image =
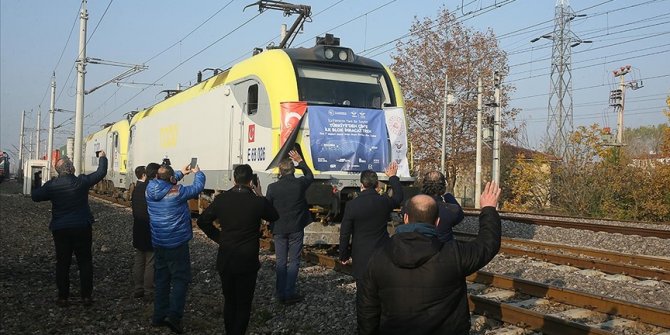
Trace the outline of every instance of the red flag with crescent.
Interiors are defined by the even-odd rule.
[[[294,130],[305,113],[307,108],[307,102],[284,102],[280,104],[281,108],[280,140],[280,144],[279,147],[281,148]]]

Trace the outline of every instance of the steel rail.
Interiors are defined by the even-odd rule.
[[[602,223],[591,223],[585,222],[567,221],[568,218],[549,219],[545,218],[522,217],[506,214],[500,214],[501,219],[535,225],[540,225],[572,229],[586,230],[598,232],[617,233],[628,235],[637,235],[643,237],[655,237],[665,239],[670,239],[670,230],[667,230],[642,227],[646,223],[641,223],[637,226],[627,226]],[[479,212],[473,211],[469,211],[464,213],[467,216],[478,216]],[[587,218],[578,218],[582,220]]]
[[[595,310],[607,314],[640,321],[649,324],[666,328],[670,328],[670,311],[657,308],[567,289],[554,287],[522,279],[495,274],[484,271],[480,271],[467,277],[468,281],[484,284],[502,289],[515,290],[536,297],[550,299],[557,302],[582,308]],[[502,309],[506,312],[499,315],[501,321],[512,324],[523,323],[548,334],[610,334],[610,332],[551,316],[542,314],[507,304],[496,303],[481,297],[469,295],[471,311],[479,314],[483,313],[487,315]],[[303,250],[303,258],[308,262],[344,273],[351,274],[351,267],[343,265],[334,258],[330,256]],[[268,249],[272,242],[268,240],[262,244]],[[521,312],[521,316],[514,315]]]
[[[489,285],[502,289],[513,290],[536,297],[549,299],[560,303],[592,310],[611,315],[615,315],[623,318],[635,320],[665,328],[670,328],[670,311],[650,306],[631,303],[623,300],[610,298],[577,291],[564,288],[560,288],[526,280],[488,272],[484,271],[480,271],[467,277],[468,281]]]
[[[578,247],[552,243],[510,238],[503,238],[500,251],[504,254],[515,256],[526,256],[556,264],[568,265],[583,269],[596,269],[611,274],[624,274],[639,278],[644,278],[670,281],[670,259],[643,255],[633,255],[601,250]],[[464,237],[469,239],[474,238],[475,234],[455,232],[455,236],[460,238]]]
[[[538,330],[545,334],[576,335],[611,335],[611,332],[598,328],[591,327],[587,325],[574,322],[549,315],[540,313],[505,303],[498,302],[477,296],[468,295],[468,301],[470,310],[474,313],[489,316],[506,323],[518,325],[524,325],[534,330]]]

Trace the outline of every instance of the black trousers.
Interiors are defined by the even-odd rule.
[[[87,227],[77,228],[67,228],[53,231],[52,234],[54,239],[56,254],[56,279],[58,290],[58,298],[68,299],[69,295],[70,287],[69,272],[73,253],[75,254],[79,270],[81,290],[80,291],[82,298],[91,298],[93,286],[92,247],[92,228],[89,224]]]
[[[257,277],[257,271],[238,274],[219,272],[221,279],[224,298],[224,322],[227,335],[245,335],[250,318],[251,309],[255,288]]]

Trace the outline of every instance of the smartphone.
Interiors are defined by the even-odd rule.
[[[190,164],[190,169],[194,169],[197,165],[197,158],[192,158]]]
[[[102,150],[97,150],[99,151],[95,151],[95,157],[99,157],[99,155],[101,151]]]
[[[259,182],[258,175],[254,173],[252,176],[252,182],[254,186],[258,186],[259,184]]]

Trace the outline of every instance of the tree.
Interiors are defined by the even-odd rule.
[[[465,26],[451,13],[444,7],[438,11],[437,18],[415,19],[410,31],[414,38],[407,42],[398,42],[391,67],[404,91],[405,99],[405,107],[408,117],[409,139],[413,144],[413,152],[415,164],[414,173],[440,168],[445,76],[448,73],[449,91],[455,95],[457,103],[447,109],[446,144],[446,166],[449,186],[453,187],[463,161],[474,161],[476,133],[477,83],[480,77],[484,84],[485,100],[492,101],[493,90],[492,85],[493,72],[497,70],[503,78],[508,73],[507,58],[505,52],[501,50],[492,31],[479,32]],[[508,95],[515,88],[509,84],[503,84],[501,98],[503,109],[503,128],[519,111],[507,107]],[[503,138],[512,136],[517,129],[509,129],[503,134]],[[491,111],[485,111],[487,115],[492,115]]]
[[[546,155],[535,154],[529,157],[522,153],[518,153],[516,157],[515,161],[510,170],[509,176],[506,180],[505,188],[509,190],[512,195],[504,202],[504,210],[521,211],[533,211],[544,210],[550,203],[550,197],[551,163]]]
[[[661,146],[661,153],[665,155],[666,156],[670,156],[670,95],[668,95],[666,99],[666,102],[667,108],[664,112],[664,113],[668,118],[668,126],[664,129],[663,140]]]

